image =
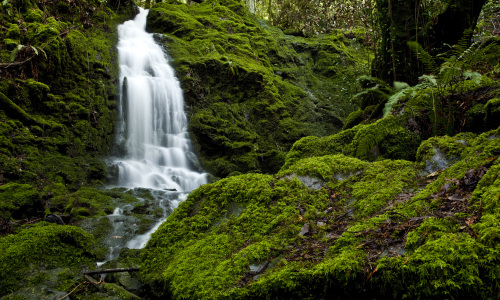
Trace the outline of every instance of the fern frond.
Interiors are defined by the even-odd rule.
[[[458,58],[457,60],[460,61],[466,61],[475,54],[475,51],[477,51],[477,48],[476,48],[481,42],[478,41],[474,43],[464,51],[463,52]]]
[[[414,41],[410,41],[407,43],[411,51],[413,51],[420,62],[422,62],[426,70],[426,72],[433,73],[437,70],[437,66],[434,58],[427,52],[425,50],[418,42]]]
[[[435,76],[433,75],[423,75],[418,78],[419,80],[419,84],[415,87],[419,87],[420,89],[424,89],[429,87],[433,87],[437,86],[437,80]]]

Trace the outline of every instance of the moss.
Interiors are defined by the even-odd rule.
[[[355,95],[354,101],[356,101],[362,109],[364,109],[369,106],[373,105],[377,105],[380,103],[384,103],[388,100],[389,96],[385,93],[377,88],[371,88]]]
[[[324,219],[324,210],[330,205],[323,189],[309,189],[295,176],[307,176],[319,179],[338,189],[344,195],[352,194],[355,200],[347,205],[360,218],[372,215],[385,206],[387,202],[405,189],[411,188],[416,175],[412,163],[400,161],[386,161],[371,163],[340,155],[301,159],[291,167],[279,174],[278,180],[262,175],[248,175],[231,177],[213,184],[204,186],[193,192],[168,219],[153,236],[145,251],[144,277],[154,286],[169,285],[174,297],[185,295],[198,298],[213,293],[225,297],[244,295],[275,293],[286,290],[288,285],[296,294],[294,286],[317,280],[336,280],[345,284],[356,278],[361,270],[363,258],[362,252],[348,252],[314,263],[286,262],[290,257],[290,248],[299,247],[302,242],[297,235],[306,220]],[[285,262],[275,264],[256,279],[245,279],[250,264],[259,265],[280,256]],[[226,216],[233,202],[245,208],[239,214]],[[199,275],[188,282],[184,279],[189,273],[180,270],[190,270]],[[286,278],[291,270],[296,270],[299,277]],[[313,227],[314,234],[322,236],[319,228]],[[210,260],[203,259],[208,255]]]
[[[36,270],[43,268],[47,270],[51,269],[69,267],[74,277],[83,268],[94,268],[94,260],[89,248],[93,243],[93,239],[91,235],[78,228],[70,226],[62,226],[43,222],[22,230],[19,233],[0,238],[0,262],[1,266],[0,273],[0,295],[5,295],[34,280],[39,271]],[[75,282],[71,282],[70,285],[54,287],[65,289]]]
[[[297,217],[298,211],[288,205],[297,201],[306,205],[311,205],[311,218],[314,213],[313,205],[322,205],[315,200],[313,195],[324,197],[323,192],[311,192],[296,179],[275,181],[271,176],[253,174],[231,177],[213,184],[204,186],[190,194],[187,200],[180,205],[153,236],[145,251],[145,262],[143,275],[156,282],[171,282],[174,295],[189,295],[193,297],[204,297],[203,295],[222,295],[231,292],[229,288],[238,282],[248,269],[250,264],[258,264],[284,251],[283,246],[295,241],[301,225],[289,222]],[[232,203],[245,208],[239,214],[227,216],[226,212],[231,208]],[[184,276],[191,276],[189,269],[199,275],[188,281],[183,280]],[[303,195],[298,198],[294,197],[287,199],[289,193]],[[176,248],[185,250],[174,255]],[[167,269],[158,273],[152,270],[161,270],[163,266]],[[153,258],[156,258],[156,263],[151,264]],[[206,261],[207,254],[211,259]],[[234,251],[233,255],[227,256]]]
[[[5,35],[6,38],[11,39],[18,40],[20,37],[20,30],[18,25],[16,24],[11,24]]]
[[[91,216],[103,216],[112,212],[114,208],[113,203],[113,197],[107,196],[104,192],[91,188],[80,188],[77,192],[67,195],[55,196],[51,201],[51,212],[69,213],[73,218],[78,219]]]
[[[497,161],[496,164],[490,168],[490,170],[482,177],[473,193],[471,198],[471,202],[477,206],[485,209],[485,213],[492,216],[486,218],[496,218],[500,211],[498,208],[498,202],[500,199],[500,195],[498,192],[500,188],[500,180],[498,174],[498,170],[500,170],[500,166]]]
[[[383,260],[377,265],[381,276],[387,276],[386,280],[392,280],[391,285],[395,288],[394,292],[402,292],[403,296],[432,298],[447,297],[462,297],[466,295],[483,295],[484,284],[480,277],[481,254],[484,252],[483,247],[468,235],[452,233],[445,233],[436,239],[428,241],[405,259],[393,259]],[[409,282],[404,283],[400,279],[404,277]]]
[[[151,30],[152,27],[157,32],[171,32],[172,34],[180,36],[189,34],[196,30],[202,29],[204,26],[189,14],[176,8],[175,6],[184,6],[180,3],[172,4],[164,3],[160,5],[156,5],[151,13],[152,16],[148,18],[147,26],[147,30]]]
[[[99,157],[109,154],[113,141],[113,125],[116,119],[115,113],[117,92],[114,80],[118,75],[118,68],[114,62],[116,58],[116,51],[110,50],[117,40],[116,24],[124,16],[119,16],[104,6],[99,6],[95,1],[83,2],[75,6],[69,6],[66,11],[59,11],[54,7],[44,7],[43,12],[36,2],[13,2],[16,20],[24,20],[22,24],[11,26],[9,36],[16,37],[18,31],[26,33],[20,36],[23,45],[31,45],[37,49],[38,55],[27,51],[35,51],[30,47],[24,47],[18,55],[35,55],[30,63],[6,69],[2,75],[0,99],[2,105],[1,124],[8,124],[13,121],[9,132],[5,131],[0,138],[2,158],[0,164],[1,172],[5,182],[13,181],[31,184],[41,189],[56,182],[65,185],[67,190],[74,191],[83,185],[99,183],[105,179],[107,169]],[[79,18],[80,10],[86,10],[89,17],[98,12],[103,19],[87,30],[80,26],[84,20]]]
[[[464,157],[465,151],[471,144],[474,134],[460,134],[454,137],[442,136],[444,137],[434,137],[427,140],[420,145],[417,151],[417,161],[421,162],[425,162],[427,171],[431,172],[431,173],[439,169],[443,169]]]
[[[457,161],[423,188],[418,186],[423,182],[419,175],[426,165],[400,160],[384,160],[369,162],[339,154],[322,156],[327,138],[307,137],[298,142],[294,147],[300,155],[294,157],[293,162],[274,177],[259,175],[236,176],[202,187],[191,194],[158,230],[145,250],[142,276],[158,295],[168,295],[174,299],[182,297],[242,298],[268,296],[278,298],[301,297],[325,298],[334,291],[361,296],[368,292],[381,297],[442,297],[446,295],[494,295],[498,260],[495,256],[498,233],[498,163],[494,154],[499,148],[498,129],[479,135],[469,134],[429,139],[425,143],[430,149],[439,146],[447,153],[457,155]],[[483,208],[483,217],[473,228],[479,237],[475,239],[468,234],[464,226],[479,219],[473,210],[444,215],[439,211],[450,203],[438,196],[445,183],[449,184],[449,194],[462,188],[473,172],[486,171],[471,198],[471,204]],[[297,235],[307,222],[309,227],[304,235]],[[365,125],[358,127],[350,139],[362,129],[371,127]],[[311,188],[309,182],[320,182],[319,187]],[[391,245],[386,247],[379,242],[381,237]],[[233,214],[235,205],[243,209]],[[464,146],[457,150],[454,142]],[[420,159],[426,155],[423,146]],[[400,226],[411,226],[401,232]],[[386,230],[393,226],[394,232]]]
[[[41,198],[37,190],[33,186],[26,184],[8,183],[8,184],[0,186],[0,210],[1,218],[8,221],[10,218],[19,219],[24,219],[36,214],[38,210],[43,210]]]
[[[279,173],[280,176],[292,175],[293,174],[303,176],[311,176],[320,179],[325,182],[339,180],[339,178],[347,178],[364,169],[368,166],[368,163],[355,158],[348,157],[343,155],[328,155],[319,157],[307,158],[298,161],[291,167]]]
[[[408,234],[406,240],[405,248],[409,250],[414,250],[418,248],[424,244],[429,240],[434,240],[447,233],[452,233],[458,230],[459,224],[455,221],[451,219],[438,219],[431,217],[432,218],[425,219],[423,223],[416,229]]]
[[[359,124],[364,120],[363,116],[364,112],[363,110],[358,110],[349,114],[349,115],[345,121],[344,124],[343,130],[349,129]]]
[[[291,149],[287,154],[285,162],[281,170],[285,170],[302,158],[313,156],[319,156],[331,154],[347,153],[351,153],[352,149],[351,144],[354,137],[362,126],[356,126],[354,128],[342,131],[336,135],[320,138],[311,136],[303,138],[294,143],[293,147]]]
[[[29,9],[25,15],[25,20],[28,22],[43,22],[44,16],[43,12],[41,10],[37,9]]]

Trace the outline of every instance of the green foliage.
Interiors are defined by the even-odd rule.
[[[443,159],[451,163],[459,160],[464,157],[464,151],[470,144],[475,136],[472,134],[460,134],[454,137],[443,136],[441,137],[434,137],[422,142],[417,151],[417,161],[422,162],[439,163],[436,161],[430,162],[434,156],[438,155],[444,155]]]
[[[333,290],[355,295],[360,287],[382,297],[432,298],[470,296],[491,297],[497,290],[498,266],[498,202],[499,188],[497,153],[500,148],[499,129],[481,134],[460,134],[453,137],[434,137],[424,142],[418,150],[417,163],[399,160],[364,161],[345,154],[356,155],[354,141],[360,143],[374,132],[400,123],[393,115],[369,125],[360,125],[327,138],[309,137],[299,140],[290,151],[285,166],[275,177],[253,174],[231,177],[198,189],[189,196],[159,229],[145,249],[142,276],[158,295],[168,295],[174,299],[185,297],[197,298],[300,297],[327,297]],[[469,180],[471,171],[486,170],[469,200],[476,209],[447,216],[438,211],[449,200],[436,198],[444,188],[451,194]],[[427,161],[432,161],[438,150],[448,161],[447,169],[432,175],[426,186],[420,188]],[[396,227],[415,223],[405,232],[394,231],[391,236],[384,234],[385,242],[402,237],[401,245],[386,246],[374,237],[390,227]],[[297,235],[307,221],[310,232],[304,236]],[[478,238],[463,229],[476,219],[476,224],[471,226]],[[309,251],[307,246],[321,247],[326,242],[325,250]],[[339,232],[339,215],[347,225]],[[392,246],[398,254],[384,255]],[[481,220],[475,216],[478,210],[484,211]],[[263,266],[263,271],[256,274],[250,272]],[[382,146],[387,138],[376,141]],[[308,254],[317,258],[308,261]],[[370,264],[377,266],[367,271]]]
[[[352,194],[355,200],[352,204],[355,209],[357,217],[364,217],[369,216],[385,207],[387,203],[397,195],[406,190],[415,188],[415,181],[417,174],[413,164],[409,162],[400,160],[383,160],[385,161],[375,162],[370,165],[359,178],[353,179]]]
[[[415,152],[420,141],[419,137],[400,125],[400,121],[395,116],[390,116],[368,125],[358,125],[350,129],[345,130],[332,136],[321,138],[307,137],[297,141],[287,155],[285,163],[281,170],[285,170],[298,160],[310,156],[318,156],[341,153],[362,159],[369,160],[381,159],[381,157],[395,159],[415,160]]]
[[[340,155],[327,155],[318,157],[306,158],[300,160],[284,171],[277,174],[283,176],[291,175],[308,176],[322,180],[324,182],[329,182],[339,178],[347,178],[358,172],[367,168],[368,163],[355,158],[353,158],[339,154]]]
[[[436,239],[442,236],[443,234],[456,232],[459,226],[454,220],[450,219],[438,219],[431,217],[424,220],[422,224],[416,229],[407,235],[405,248],[409,250],[415,250],[430,240],[431,241]]]
[[[303,222],[297,224],[299,212],[294,206],[298,203],[308,209],[303,218],[311,218],[325,208],[325,204],[319,199],[324,199],[325,195],[324,191],[311,191],[296,179],[275,180],[269,175],[248,175],[231,177],[212,184],[203,186],[192,193],[174,212],[152,237],[145,250],[144,263],[141,268],[143,276],[154,285],[159,287],[168,284],[174,297],[188,297],[207,298],[248,294],[248,289],[232,288],[243,280],[251,265],[259,265],[287,252],[287,245],[298,242],[297,237]],[[289,265],[283,261],[271,263],[275,266],[266,274],[263,285],[268,287],[258,290],[259,295],[267,290],[282,289],[284,277],[280,274],[289,272]],[[292,264],[307,272],[310,267],[300,264]],[[234,202],[240,209],[228,211]],[[295,284],[293,278],[288,278],[289,284]],[[276,276],[282,277],[278,282]],[[351,268],[347,265],[341,268]]]
[[[387,201],[412,184],[415,173],[412,163],[400,161],[386,161],[370,163],[340,155],[300,160],[286,171],[279,174],[282,179],[277,180],[270,176],[260,175],[248,175],[231,177],[212,184],[203,186],[191,193],[186,201],[182,203],[152,237],[145,250],[142,276],[161,294],[163,286],[168,286],[174,298],[186,297],[209,298],[272,294],[284,292],[298,293],[302,284],[311,284],[311,288],[318,289],[321,284],[312,281],[333,281],[345,285],[358,278],[362,268],[363,256],[362,251],[345,251],[315,263],[295,261],[288,262],[290,247],[298,247],[302,242],[298,234],[305,221],[321,219],[329,204],[324,190],[309,189],[300,182],[302,176],[318,179],[351,193],[355,199],[346,209],[354,208],[354,213],[360,217],[370,216],[385,206]],[[272,265],[261,276],[252,280],[245,279],[251,265],[268,264]],[[320,230],[314,235],[317,239],[323,236]],[[297,272],[298,276],[287,277],[291,272]],[[297,206],[306,208],[302,214]],[[377,190],[372,189],[377,184]]]
[[[339,29],[366,27],[370,31],[368,24],[373,23],[372,14],[372,2],[368,1],[341,1],[329,0],[318,3],[310,0],[290,1],[283,1],[269,0],[261,1],[245,0],[249,10],[261,18],[268,20],[274,25],[286,29],[286,32],[303,35],[313,35],[328,32],[334,28]]]
[[[81,188],[73,194],[57,196],[51,199],[51,209],[54,212],[69,213],[72,217],[77,219],[82,217],[97,216],[103,216],[112,213],[114,208],[113,203],[113,198],[107,195],[103,192],[92,188]]]

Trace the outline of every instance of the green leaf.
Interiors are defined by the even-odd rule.
[[[7,5],[8,1],[9,0],[4,0],[2,3],[3,6]]]
[[[36,55],[38,55],[38,51],[34,46],[30,46],[34,51]]]
[[[23,45],[19,44],[12,52],[10,57],[10,61],[13,62],[14,62],[16,57],[19,50],[23,48]]]
[[[47,59],[47,56],[45,51],[41,48],[38,49],[44,54],[45,59]]]

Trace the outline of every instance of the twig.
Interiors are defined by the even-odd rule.
[[[26,223],[24,225],[30,224],[35,222],[43,220],[40,218],[37,219],[33,220]]]
[[[62,300],[70,295],[82,285],[85,284],[89,283],[87,282],[83,282],[78,285],[71,291],[69,293],[58,299],[56,300]]]
[[[128,272],[135,272],[141,270],[138,268],[118,268],[114,269],[108,269],[97,271],[92,271],[82,273],[85,275],[90,275],[107,273],[111,273]]]
[[[20,62],[6,63],[0,63],[0,67],[4,68],[8,68],[12,66],[15,66],[24,64],[28,62],[36,56],[37,55],[34,55],[30,57],[24,61]]]

